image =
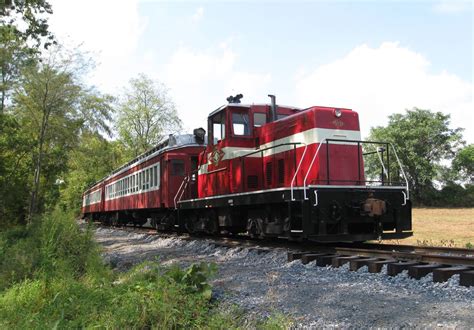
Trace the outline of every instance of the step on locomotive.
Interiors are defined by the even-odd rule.
[[[83,195],[82,214],[84,218],[112,225],[143,225],[148,221],[157,229],[214,235],[225,234],[246,234],[257,238],[275,237],[322,242],[360,241],[379,239],[399,239],[411,236],[411,205],[408,182],[395,149],[389,142],[361,141],[358,113],[350,109],[316,106],[303,109],[290,106],[277,105],[272,94],[270,104],[242,104],[241,94],[227,98],[228,103],[209,114],[207,135],[203,128],[194,129],[193,134],[171,135],[157,146],[117,169],[88,188]]]

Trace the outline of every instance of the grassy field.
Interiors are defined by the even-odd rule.
[[[415,208],[413,211],[413,226],[414,236],[403,240],[393,241],[389,243],[394,243],[416,245],[443,246],[469,247],[474,249],[474,208],[455,208],[451,209],[431,208]]]

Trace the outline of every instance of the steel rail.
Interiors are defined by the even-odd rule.
[[[283,249],[287,251],[299,251],[307,253],[314,252],[333,254],[344,256],[352,256],[371,257],[383,259],[392,259],[402,261],[416,261],[422,263],[433,263],[447,265],[455,265],[474,266],[474,249],[455,248],[445,247],[430,247],[406,245],[381,244],[371,243],[332,243],[319,244],[312,242],[301,242],[289,241],[285,239],[253,239],[243,235],[230,237],[228,236],[213,236],[204,234],[199,236],[193,236],[186,233],[161,233],[151,228],[143,227],[139,228],[135,227],[126,226],[124,227],[112,227],[119,230],[133,231],[139,233],[159,236],[163,238],[168,238],[173,237],[185,240],[203,240],[217,245],[231,247],[253,248],[265,250],[272,249]]]
[[[371,257],[385,259],[393,259],[401,261],[416,261],[422,263],[433,263],[447,265],[459,265],[474,266],[474,256],[444,255],[431,254],[411,252],[395,251],[384,250],[364,249],[353,248],[337,247],[330,248],[326,247],[322,247],[313,250],[323,252],[334,253],[346,256],[356,256]]]

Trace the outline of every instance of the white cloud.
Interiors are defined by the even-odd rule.
[[[184,121],[185,127],[188,131],[201,125],[206,128],[206,119],[205,115],[225,103],[226,96],[242,93],[244,97],[243,102],[267,101],[261,97],[266,96],[267,88],[271,80],[271,75],[267,73],[257,73],[236,69],[238,55],[226,45],[221,44],[221,47],[204,50],[197,50],[181,47],[174,53],[166,66],[164,83],[168,86],[177,105],[180,116]]]
[[[204,13],[204,9],[203,7],[199,7],[193,15],[192,18],[193,21],[196,22],[200,21],[203,17]]]
[[[131,63],[140,37],[146,25],[146,20],[138,14],[138,0],[129,0],[125,1],[107,0],[96,1],[92,0],[71,1],[57,0],[50,0],[54,13],[50,19],[51,30],[62,40],[70,40],[75,44],[82,43],[82,49],[91,52],[98,64],[91,77],[92,83],[100,85],[101,89],[108,92],[114,92],[119,87],[123,86],[130,77],[135,74]]]
[[[295,91],[296,104],[305,105],[325,105],[351,108],[359,113],[362,133],[366,136],[371,126],[385,125],[390,114],[417,107],[439,111],[451,115],[452,127],[465,127],[464,137],[470,142],[474,142],[474,105],[473,101],[474,89],[473,84],[445,71],[434,73],[430,72],[430,62],[420,54],[401,46],[397,43],[386,42],[377,48],[371,48],[366,45],[358,46],[342,58],[328,64],[321,66],[309,73],[301,74],[296,78]]]

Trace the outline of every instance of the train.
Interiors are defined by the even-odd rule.
[[[360,242],[369,240],[400,239],[413,235],[408,181],[395,148],[387,142],[361,140],[359,117],[357,112],[347,108],[312,106],[304,109],[291,106],[277,105],[275,95],[269,95],[271,102],[264,104],[242,104],[242,94],[227,97],[227,103],[208,114],[208,128],[196,128],[192,134],[172,134],[153,148],[128,162],[89,187],[83,194],[81,213],[83,218],[109,225],[143,225],[147,222],[157,230],[185,232],[192,234],[221,235],[247,235],[253,238],[284,238],[297,241],[332,242]]]

